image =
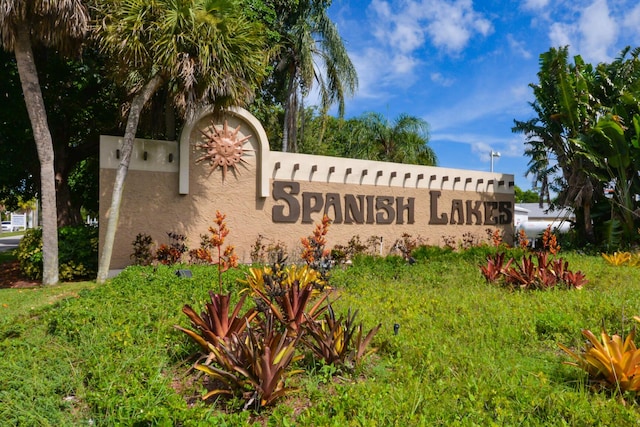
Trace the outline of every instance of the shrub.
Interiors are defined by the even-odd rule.
[[[66,226],[58,229],[59,260],[59,279],[67,281],[91,277],[97,273],[98,257],[98,231],[97,227],[86,225],[79,226]],[[26,232],[19,245],[16,253],[20,264],[21,271],[28,277],[32,279],[41,279],[43,271],[42,248],[42,229],[31,229]]]
[[[402,257],[406,260],[410,260],[413,251],[418,247],[426,243],[424,239],[419,236],[415,238],[407,233],[403,233],[401,237],[395,241],[391,249],[391,254],[395,253],[396,251],[400,253]]]
[[[34,279],[40,279],[42,276],[43,265],[42,254],[42,230],[38,228],[39,229],[31,229],[27,230],[22,238],[16,251],[16,254],[20,264],[21,271],[28,277]]]
[[[167,235],[172,241],[169,245],[165,244],[161,244],[156,251],[156,259],[161,263],[167,265],[172,265],[181,261],[183,255],[188,249],[185,243],[186,239],[186,236],[168,231]]]
[[[152,240],[151,236],[140,232],[132,243],[133,248],[133,252],[130,256],[135,265],[140,265],[144,266],[149,265],[153,262],[154,258],[151,250]]]
[[[375,237],[369,239],[367,243],[362,243],[359,235],[354,235],[346,245],[335,245],[331,252],[331,259],[337,264],[343,263],[348,260],[352,260],[354,256],[369,253],[375,254],[375,246],[380,239]]]

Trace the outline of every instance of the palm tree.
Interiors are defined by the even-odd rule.
[[[265,73],[266,61],[265,33],[260,25],[245,19],[239,5],[232,0],[101,0],[96,3],[97,17],[94,35],[101,47],[114,61],[117,74],[130,88],[133,95],[129,109],[119,167],[116,173],[109,216],[98,273],[98,283],[107,279],[118,220],[123,188],[129,165],[140,114],[151,98],[163,85],[173,92],[173,100],[179,111],[187,116],[199,106],[212,102],[218,107],[242,104],[248,101]]]
[[[360,143],[352,145],[352,151],[349,155],[359,158],[392,162],[433,166],[437,165],[437,157],[432,148],[428,146],[429,136],[429,126],[427,122],[419,118],[402,113],[392,124],[379,113],[367,113],[360,118],[362,124],[355,132],[354,138]]]
[[[53,2],[49,0],[3,0],[0,4],[0,42],[5,49],[15,54],[25,102],[31,123],[40,163],[43,240],[43,284],[48,285],[58,283],[58,244],[53,143],[47,120],[46,112],[33,55],[33,45],[37,43],[54,47],[63,52],[70,52],[78,48],[88,29],[89,17],[86,6],[79,0],[61,0]]]
[[[281,14],[284,16],[282,40],[282,48],[276,71],[284,74],[286,100],[285,100],[282,150],[295,152],[297,143],[298,113],[304,111],[303,100],[309,93],[316,83],[321,99],[321,110],[325,116],[330,106],[337,103],[340,118],[344,115],[344,105],[345,97],[353,94],[358,84],[356,71],[349,57],[336,27],[330,19],[327,12],[327,2],[320,0],[302,0],[292,12]]]
[[[572,206],[575,210],[579,234],[589,242],[595,241],[591,212],[593,202],[594,192],[600,184],[593,174],[595,166],[590,155],[584,151],[584,145],[581,140],[595,124],[597,116],[597,106],[590,93],[594,76],[593,68],[584,62],[580,56],[574,57],[574,65],[568,62],[568,47],[553,49],[540,55],[539,83],[530,85],[534,90],[535,101],[530,104],[536,113],[535,117],[525,122],[516,121],[512,131],[526,134],[532,157],[529,172],[548,185],[550,178],[556,171],[561,174],[559,200],[560,205]]]

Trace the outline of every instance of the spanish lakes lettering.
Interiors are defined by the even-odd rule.
[[[345,194],[343,197],[337,193],[300,192],[300,184],[295,182],[274,181],[273,186],[273,197],[275,201],[284,201],[287,206],[275,205],[272,209],[272,221],[278,223],[297,223],[302,213],[302,223],[313,223],[311,216],[314,213],[323,213],[331,217],[336,224],[389,224],[394,223],[403,224],[406,218],[408,224],[414,224],[414,206],[415,198],[406,198],[401,197]]]
[[[415,197],[361,195],[312,192],[300,192],[300,182],[274,181],[272,194],[275,201],[280,203],[272,206],[272,221],[278,223],[313,223],[312,214],[317,213],[329,215],[335,224],[415,224]],[[486,225],[509,224],[513,221],[513,206],[509,201],[452,200],[450,209],[446,211],[439,205],[440,191],[430,190],[429,194],[430,200],[430,218],[428,223],[434,225],[460,224],[469,225]]]
[[[440,213],[438,206],[438,199],[441,195],[441,191],[430,191],[430,217],[429,224],[440,225],[450,224],[481,225],[509,224],[513,221],[512,207],[512,203],[507,201],[477,201],[467,200],[463,202],[460,198],[452,200],[450,214],[448,217],[446,212]]]

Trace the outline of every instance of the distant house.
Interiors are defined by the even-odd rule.
[[[521,229],[524,230],[528,238],[533,240],[541,235],[550,224],[552,231],[559,232],[567,232],[575,218],[573,211],[569,208],[557,208],[550,211],[549,204],[545,203],[541,206],[537,203],[516,203],[514,211],[514,227],[517,234]]]

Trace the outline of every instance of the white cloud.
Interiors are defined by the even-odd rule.
[[[516,40],[512,34],[507,34],[507,40],[512,51],[518,55],[525,59],[530,59],[532,56],[531,52],[526,48],[526,43]]]
[[[388,98],[396,88],[408,87],[415,83],[417,77],[414,75],[414,71],[421,62],[414,56],[390,52],[383,49],[373,48],[368,48],[361,52],[350,52],[350,58],[356,69],[358,76],[359,83],[357,97],[367,99],[381,99]]]
[[[434,72],[430,74],[430,76],[431,80],[436,83],[447,88],[455,83],[455,79],[453,78],[445,77],[442,73],[438,72]]]
[[[581,36],[580,53],[586,61],[597,62],[611,61],[608,52],[614,44],[617,38],[617,24],[614,19],[610,16],[608,5],[606,0],[595,0],[591,5],[583,10],[578,24]]]
[[[393,85],[408,87],[416,81],[419,67],[426,65],[420,58],[426,45],[431,44],[446,53],[456,55],[468,45],[473,37],[489,35],[493,30],[491,22],[475,11],[471,0],[458,0],[454,1],[434,0],[405,1],[401,0],[372,0],[367,11],[370,30],[377,43],[359,52],[348,52],[359,75],[359,85],[358,96],[370,99],[379,98],[389,95],[380,91]],[[441,75],[432,75],[431,80],[442,86],[450,86],[454,81]]]
[[[380,0],[373,0],[370,6],[371,20],[376,38],[383,44],[406,53],[412,52],[429,42],[438,49],[450,54],[456,54],[463,50],[475,35],[486,36],[493,32],[493,24],[481,14],[475,11],[471,0],[457,0],[452,2],[443,0],[426,0],[391,3]]]
[[[582,8],[577,20],[573,19],[573,15],[569,13],[567,19],[552,23],[549,28],[549,37],[551,46],[556,47],[569,45],[572,54],[580,54],[585,61],[594,63],[611,61],[611,53],[618,39],[619,33],[618,29],[622,23],[616,21],[609,9],[607,0],[596,0]],[[640,21],[640,9],[637,17]]]
[[[473,3],[469,0],[461,0],[450,3],[443,1],[436,1],[424,0],[421,6],[427,12],[423,17],[427,23],[426,27],[432,43],[437,47],[442,49],[451,54],[457,53],[464,49],[468,44],[473,36],[477,34],[483,36],[489,35],[493,30],[491,22],[473,9]]]
[[[531,10],[542,10],[546,9],[549,3],[549,0],[526,0],[524,3],[523,7],[526,9]]]
[[[629,12],[625,13],[624,17],[623,26],[637,33],[637,30],[640,26],[640,4],[638,4]]]
[[[572,37],[576,30],[571,26],[563,23],[557,22],[550,25],[549,35],[550,43],[552,47],[561,47],[569,45],[575,48],[575,46],[572,42]]]

